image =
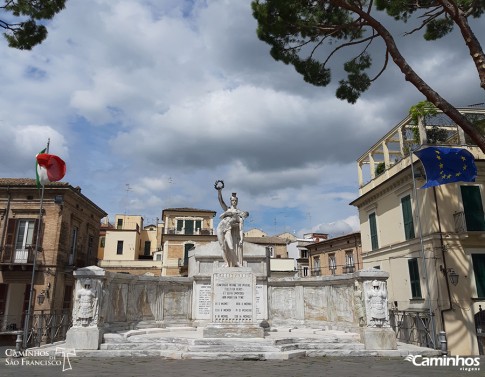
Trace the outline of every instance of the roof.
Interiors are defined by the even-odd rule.
[[[73,192],[82,198],[94,207],[101,212],[102,216],[107,216],[107,213],[86,196],[81,193],[81,188],[78,186],[74,187],[67,182],[50,182],[44,186],[47,190],[51,188],[54,189],[64,189],[69,190]],[[0,178],[0,187],[22,187],[34,189],[37,189],[37,184],[35,179],[27,178]]]
[[[277,245],[275,244],[281,245],[285,245],[289,242],[285,239],[279,237],[271,236],[269,237],[244,237],[244,241],[251,243],[260,244]]]
[[[308,245],[304,245],[307,247],[311,247],[316,245],[329,244],[333,242],[334,242],[346,239],[346,238],[359,237],[359,239],[361,235],[360,231],[358,232],[354,232],[350,233],[340,236],[328,239],[318,242],[312,243]]]
[[[178,212],[210,212],[215,214],[217,212],[213,210],[211,210],[201,209],[185,207],[180,207],[182,208],[167,208],[162,211],[163,212],[169,211]]]

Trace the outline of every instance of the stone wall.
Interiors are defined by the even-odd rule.
[[[98,267],[79,268],[74,274],[77,280],[73,316],[75,324],[80,302],[79,292],[85,285],[88,280],[90,284],[90,290],[94,293],[97,319],[92,323],[105,332],[145,327],[186,326],[204,326],[209,320],[207,300],[210,300],[209,280],[192,277],[150,277],[108,272]],[[355,329],[369,321],[356,309],[358,305],[365,306],[361,296],[356,300],[357,285],[362,291],[365,282],[375,279],[385,282],[387,273],[376,270],[359,272],[339,276],[294,278],[269,278],[262,284],[258,283],[257,298],[259,309],[258,320],[267,321],[273,326],[296,326],[317,327],[332,326],[332,328]]]

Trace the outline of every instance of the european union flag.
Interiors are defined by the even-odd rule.
[[[414,152],[421,161],[425,169],[427,181],[421,188],[426,188],[459,181],[470,182],[474,182],[477,175],[477,170],[473,155],[467,150],[458,148],[438,147],[429,147]]]

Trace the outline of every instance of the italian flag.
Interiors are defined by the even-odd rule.
[[[36,157],[36,177],[37,187],[39,188],[50,182],[60,181],[64,176],[66,172],[66,165],[64,161],[59,157],[55,155],[45,153],[45,148]]]

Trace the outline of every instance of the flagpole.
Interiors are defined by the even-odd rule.
[[[36,236],[35,246],[33,254],[33,263],[31,281],[29,298],[29,302],[24,324],[24,333],[23,346],[25,350],[27,348],[29,329],[30,323],[30,319],[32,315],[33,297],[35,276],[35,272],[39,243],[40,233],[42,225],[42,216],[43,210],[44,192],[45,186],[42,184],[40,200],[39,219]],[[49,153],[50,138],[49,137],[45,151],[45,153]]]
[[[420,253],[422,261],[422,267],[425,277],[426,286],[428,299],[428,307],[430,319],[432,337],[431,338],[432,343],[434,349],[436,349],[435,328],[435,324],[434,315],[432,310],[431,299],[431,293],[429,285],[424,248],[421,219],[420,215],[418,195],[416,186],[414,168],[413,155],[414,151],[411,147],[410,159],[412,176],[413,184],[413,192],[415,197],[416,211],[416,215],[418,222],[418,227],[420,243]]]

